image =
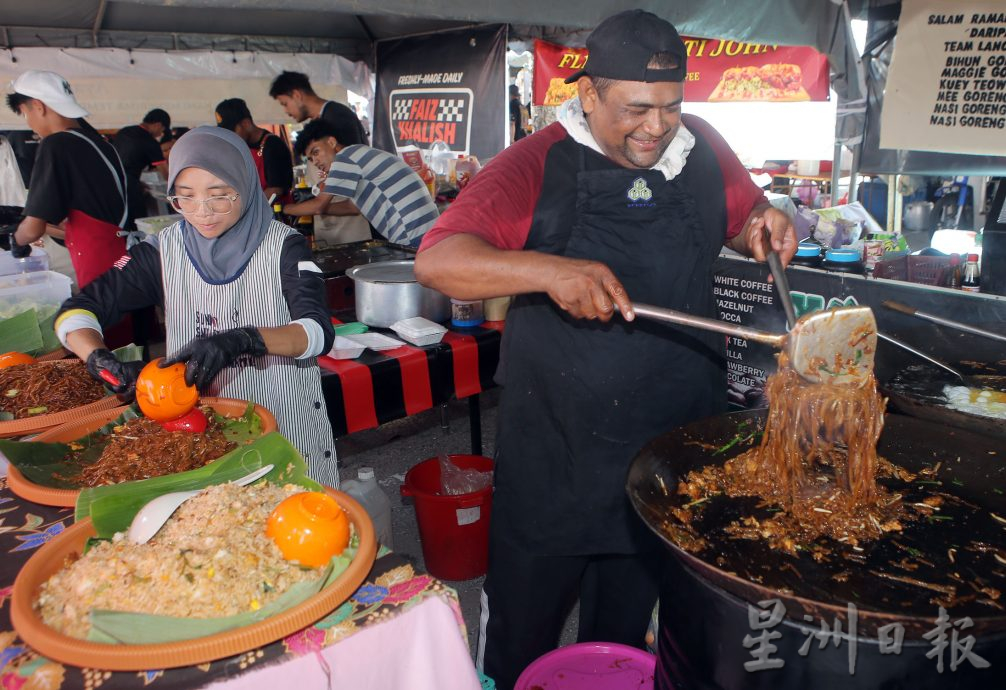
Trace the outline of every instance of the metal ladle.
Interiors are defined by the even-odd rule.
[[[797,320],[788,334],[774,334],[759,330],[645,304],[633,303],[632,308],[637,315],[654,320],[699,328],[756,341],[784,350],[788,354],[791,367],[808,382],[860,386],[865,384],[873,370],[877,339],[877,329],[874,314],[868,306],[843,307],[806,314]]]

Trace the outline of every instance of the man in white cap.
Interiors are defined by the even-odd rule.
[[[77,101],[68,82],[54,71],[27,71],[12,82],[7,102],[12,111],[24,117],[29,127],[42,139],[31,178],[23,219],[12,237],[12,252],[26,254],[29,245],[47,233],[58,239],[64,239],[81,288],[95,279],[126,253],[125,228],[128,214],[126,199],[127,183],[122,164],[114,148],[83,119],[89,114]]]

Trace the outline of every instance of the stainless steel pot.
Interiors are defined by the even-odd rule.
[[[930,221],[932,211],[934,207],[933,203],[926,201],[916,201],[908,203],[905,207],[903,218],[903,225],[906,230],[911,231],[924,231],[932,229]]]
[[[402,319],[421,316],[439,323],[450,318],[450,301],[448,297],[432,289],[420,285],[416,280],[414,272],[414,260],[381,262],[356,266],[346,271],[346,276],[354,280],[356,316],[358,320],[370,326],[387,327]]]

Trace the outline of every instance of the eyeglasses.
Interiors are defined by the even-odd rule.
[[[231,195],[215,196],[200,200],[193,197],[172,195],[166,197],[169,202],[174,209],[184,214],[192,214],[197,212],[200,206],[205,204],[210,213],[214,214],[223,215],[229,214],[233,209],[235,201],[239,198],[238,194]]]

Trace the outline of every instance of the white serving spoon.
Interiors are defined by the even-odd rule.
[[[127,537],[130,542],[137,544],[145,544],[156,534],[176,510],[186,501],[199,493],[203,489],[174,492],[161,495],[147,503],[136,513],[127,533]],[[274,465],[270,464],[262,467],[246,476],[230,482],[239,486],[251,484],[267,474],[273,469]]]

